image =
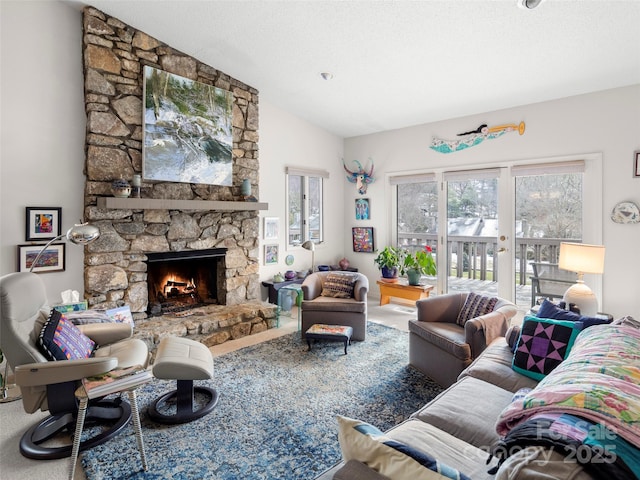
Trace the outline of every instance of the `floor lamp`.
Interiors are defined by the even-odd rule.
[[[315,247],[315,243],[309,240],[307,241],[306,241],[301,245],[303,248],[312,252],[312,256],[311,273],[315,272],[314,271],[314,261]]]
[[[82,245],[90,243],[95,240],[100,236],[100,230],[96,227],[87,223],[81,223],[73,226],[65,234],[59,235],[47,243],[40,251],[31,265],[30,272],[36,267],[40,258],[49,246],[53,243],[65,237],[66,239],[75,244],[80,244]]]
[[[586,273],[603,274],[605,246],[562,242],[560,246],[559,263],[558,268],[575,272],[578,274],[577,283],[573,284],[565,293],[563,299],[566,303],[568,309],[572,303],[578,307],[582,315],[591,316],[595,316],[598,311],[598,302],[596,296],[588,286],[584,283],[583,276]]]

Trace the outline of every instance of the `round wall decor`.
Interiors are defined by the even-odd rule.
[[[291,265],[294,263],[294,256],[290,254],[285,257],[285,261],[286,265],[290,266]]]
[[[638,206],[634,203],[630,201],[625,201],[617,204],[614,208],[611,214],[611,219],[616,223],[627,224],[640,223],[640,210]]]

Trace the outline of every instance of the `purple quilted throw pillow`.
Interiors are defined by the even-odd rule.
[[[513,360],[512,369],[537,380],[541,380],[561,363],[567,357],[580,330],[581,325],[570,321],[546,319],[526,316],[524,320]]]

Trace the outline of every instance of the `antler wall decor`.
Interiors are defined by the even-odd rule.
[[[358,160],[352,161],[357,165],[358,169],[357,171],[353,171],[349,170],[343,160],[343,167],[347,173],[346,178],[351,183],[355,183],[357,187],[359,194],[366,194],[368,184],[372,183],[375,179],[373,177],[373,172],[374,168],[373,161],[369,159],[371,165],[369,171],[366,171]]]

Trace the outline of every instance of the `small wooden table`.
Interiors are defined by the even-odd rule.
[[[380,306],[390,303],[390,297],[396,297],[415,301],[421,299],[428,298],[434,287],[433,285],[416,285],[418,286],[408,285],[407,281],[400,280],[396,283],[392,283],[379,280],[376,282],[380,287]]]

